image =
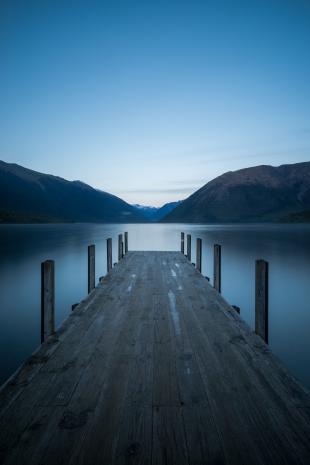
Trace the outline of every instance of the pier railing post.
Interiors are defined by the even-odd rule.
[[[190,262],[191,260],[191,235],[189,234],[187,234],[187,257]]]
[[[181,232],[181,253],[184,254],[184,232]]]
[[[268,342],[268,280],[268,263],[264,260],[256,260],[255,281],[255,332],[264,339],[267,344]]]
[[[123,236],[124,235],[120,234],[118,236],[118,260],[119,262],[122,258],[122,248],[123,240]]]
[[[221,245],[215,243],[214,248],[214,279],[213,284],[215,289],[220,293],[221,291]]]
[[[124,233],[125,243],[125,254],[129,253],[128,252],[128,232],[126,232]]]
[[[196,245],[196,267],[201,274],[202,266],[202,240],[199,238],[197,238]]]
[[[95,245],[92,245],[88,246],[88,293],[90,293],[95,287]]]
[[[107,241],[107,273],[109,273],[111,271],[112,267],[112,238],[108,238]]]
[[[51,335],[55,332],[55,268],[53,260],[45,260],[41,265],[41,344]]]

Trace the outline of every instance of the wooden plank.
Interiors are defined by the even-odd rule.
[[[255,283],[255,330],[258,335],[263,338],[266,343],[268,343],[268,262],[261,260],[256,260]]]
[[[41,344],[50,336],[54,334],[55,328],[55,264],[53,260],[45,260],[41,265]]]
[[[262,339],[249,330],[237,313],[184,257],[180,252],[129,252],[127,257],[105,277],[95,290],[78,306],[55,336],[42,344],[38,353],[0,393],[0,460],[3,465],[76,464],[88,463],[129,464],[204,464],[211,463],[264,465],[308,465],[310,454],[310,397],[274,357]]]
[[[113,264],[112,257],[112,238],[108,238],[107,241],[107,272],[109,273],[112,269],[112,262]]]
[[[90,293],[95,287],[95,245],[92,245],[88,246],[88,293]]]
[[[181,407],[163,406],[157,406],[153,408],[153,448],[152,465],[174,464],[181,465],[187,465],[190,463],[188,455],[187,444]]]
[[[214,285],[214,287],[220,294],[221,290],[221,246],[215,243],[214,248],[214,281],[213,279]]]

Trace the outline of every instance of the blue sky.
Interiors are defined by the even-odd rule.
[[[78,179],[119,196],[130,202],[157,205],[184,198],[208,181],[223,172],[260,164],[281,164],[310,160],[310,4],[308,0],[284,0],[150,1],[0,0],[0,158],[6,161],[18,163],[36,170],[58,175],[71,180]]]

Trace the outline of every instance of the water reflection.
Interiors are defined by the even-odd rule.
[[[310,341],[308,334],[310,323],[309,293],[310,259],[310,225],[162,225],[158,224],[138,225],[67,224],[63,225],[0,225],[0,251],[1,255],[0,274],[1,289],[0,298],[0,382],[7,378],[16,368],[36,347],[40,341],[40,262],[47,259],[54,259],[56,263],[56,325],[60,324],[70,311],[72,304],[81,300],[87,293],[87,246],[93,242],[96,246],[96,282],[106,271],[106,238],[113,237],[113,262],[117,261],[117,235],[125,230],[129,231],[129,248],[137,250],[180,250],[180,232],[192,233],[192,261],[195,261],[196,238],[201,237],[203,241],[202,273],[212,278],[213,272],[213,243],[222,244],[222,293],[229,302],[241,307],[241,315],[253,328],[254,324],[254,285],[255,259],[262,258],[269,261],[270,287],[269,307],[270,319],[270,344],[273,350],[306,385],[310,388]]]

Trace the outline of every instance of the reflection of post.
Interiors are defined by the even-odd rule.
[[[184,232],[181,232],[181,253],[184,254]]]
[[[191,236],[189,233],[187,236],[187,257],[190,262],[191,260]]]
[[[215,243],[214,248],[214,287],[220,294],[221,290],[221,246]]]
[[[122,250],[123,236],[124,235],[120,234],[118,236],[118,261],[120,261],[122,257]]]
[[[264,339],[267,344],[268,342],[268,262],[261,260],[256,260],[256,269],[255,276],[256,274],[255,285],[255,332]]]
[[[196,268],[197,268],[199,272],[201,272],[202,266],[202,240],[199,238],[197,238],[196,245]]]
[[[55,268],[53,260],[48,260],[41,263],[41,343],[43,343],[48,337],[54,333],[55,329]]]
[[[111,271],[112,267],[112,238],[108,238],[107,241],[107,272],[109,273]]]
[[[129,253],[128,252],[128,232],[126,232],[124,233],[125,241],[125,254]]]
[[[92,245],[88,246],[88,293],[90,293],[95,287],[95,245]]]

